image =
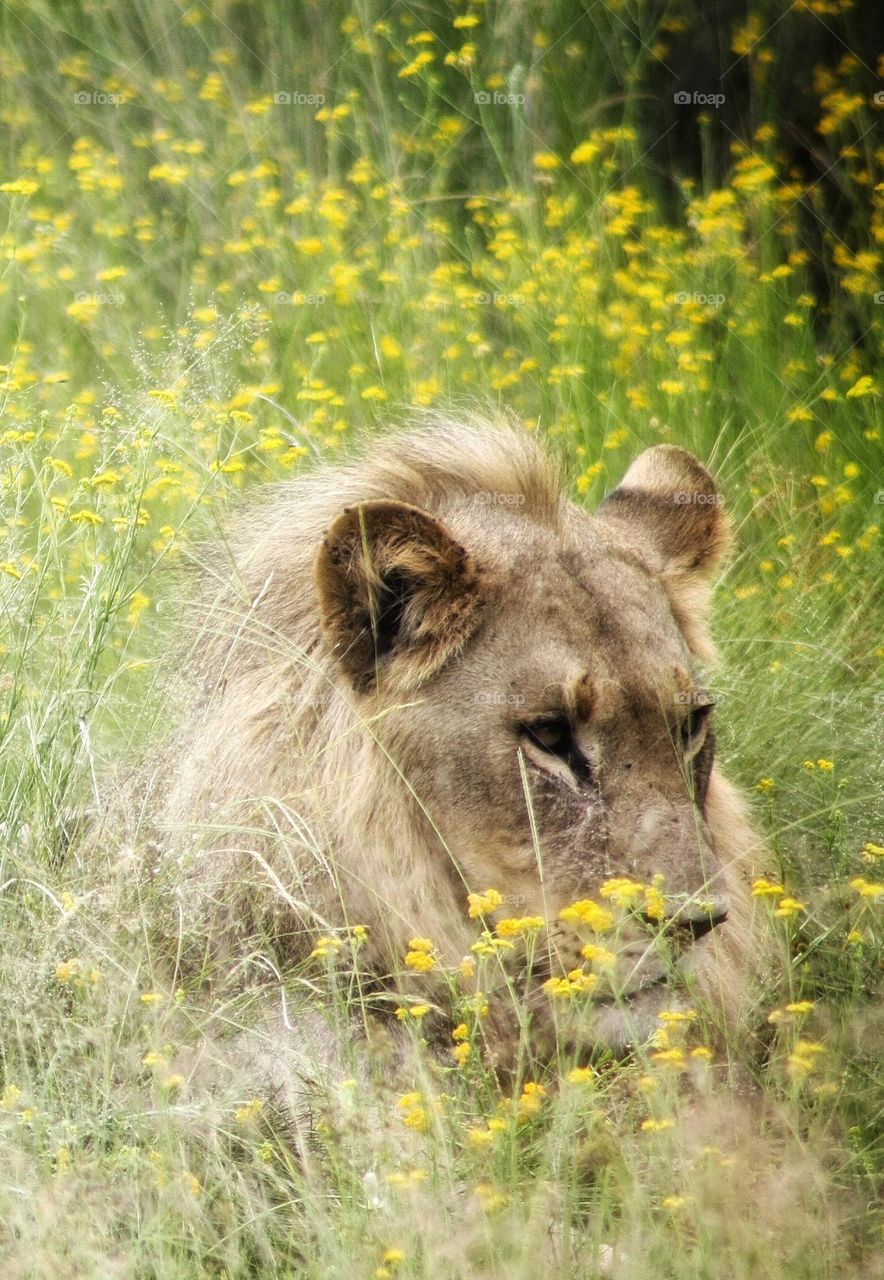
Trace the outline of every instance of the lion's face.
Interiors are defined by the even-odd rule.
[[[604,881],[624,876],[646,883],[662,875],[669,957],[679,963],[728,915],[724,878],[703,813],[714,753],[710,700],[702,687],[688,642],[694,638],[685,617],[697,571],[713,562],[725,535],[716,502],[688,503],[680,495],[716,492],[708,474],[682,450],[648,450],[596,518],[569,504],[554,528],[525,520],[516,512],[460,503],[442,521],[399,503],[370,503],[344,512],[324,543],[318,578],[326,630],[358,695],[384,708],[377,732],[438,833],[440,859],[448,859],[452,895],[466,908],[466,892],[495,887],[506,895],[506,916],[540,915],[551,922],[574,900],[595,897]],[[651,1017],[665,1002],[666,964],[642,920],[634,918],[616,937],[617,966],[606,970],[598,990],[596,1029],[603,1039],[618,1040],[632,1033],[613,1007],[624,1004]],[[535,979],[580,967],[583,938],[565,923],[552,923]]]

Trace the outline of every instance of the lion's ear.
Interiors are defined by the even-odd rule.
[[[730,548],[731,532],[719,489],[713,477],[691,453],[676,446],[660,445],[645,450],[630,466],[619,486],[606,497],[595,515],[619,543],[637,552],[655,574],[662,578],[675,614],[693,651],[702,657],[713,657],[713,650],[702,625],[709,595],[709,578],[721,564]]]
[[[722,507],[722,497],[713,477],[691,453],[675,446],[661,445],[645,450],[630,466],[618,487],[605,498],[596,515],[607,524],[617,527],[621,537],[640,548],[655,571],[673,575],[707,574],[720,563],[729,546],[729,524]]]
[[[470,555],[438,520],[415,506],[390,500],[372,500],[344,509],[327,531],[316,557],[315,575],[322,631],[344,673],[362,693],[395,669],[404,685],[417,686],[459,650],[475,626],[480,596],[478,570]]]

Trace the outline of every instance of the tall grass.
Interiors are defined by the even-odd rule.
[[[678,17],[640,5],[383,6],[368,4],[9,3],[3,21],[0,329],[2,596],[0,906],[3,938],[0,1235],[4,1276],[587,1276],[872,1276],[880,1244],[881,1094],[881,561],[880,308],[881,175],[863,59],[846,57],[813,75],[811,143],[827,182],[790,172],[791,125],[766,51],[785,57],[761,5],[727,35],[746,67],[752,109],[741,127],[699,104],[677,120],[708,160],[698,174],[677,165],[652,92],[660,60],[677,53]],[[254,485],[296,473],[410,408],[470,398],[507,404],[574,459],[574,495],[592,507],[645,445],[671,440],[692,449],[716,471],[739,529],[738,553],[717,591],[719,752],[728,773],[752,792],[772,849],[770,871],[804,907],[779,922],[783,982],[759,995],[764,1051],[733,1046],[730,1079],[703,1058],[704,1023],[669,1028],[689,1067],[666,1067],[648,1045],[627,1062],[600,1061],[580,1075],[534,1069],[506,1087],[473,1062],[416,1080],[414,1097],[363,1082],[357,1061],[299,1158],[249,1071],[225,1077],[231,1031],[255,1017],[247,997],[170,988],[147,923],[158,910],[146,851],[115,830],[90,840],[87,814],[107,807],[133,759],[163,743],[177,694],[167,660],[182,636],[178,566]],[[333,985],[328,1017],[342,1026],[350,987]]]

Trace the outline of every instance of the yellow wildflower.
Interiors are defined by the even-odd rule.
[[[592,991],[598,985],[598,979],[596,975],[591,973],[586,973],[581,969],[576,969],[569,972],[568,976],[571,986],[572,993],[581,994]]]
[[[884,893],[884,883],[870,882],[861,877],[856,877],[849,882],[850,887],[854,889],[861,897],[876,899]]]
[[[569,998],[573,994],[571,984],[567,978],[551,978],[543,983],[543,989],[551,998]]]
[[[818,1042],[799,1040],[796,1044],[793,1051],[787,1059],[787,1072],[793,1080],[800,1081],[815,1070],[817,1059],[826,1052],[825,1046]]]
[[[503,938],[496,938],[486,929],[479,940],[470,946],[471,951],[481,956],[493,955],[500,952],[515,949],[513,942]]]
[[[782,885],[777,882],[771,881],[764,877],[759,877],[752,882],[752,895],[756,897],[769,896],[779,896],[784,893],[784,889]]]
[[[39,189],[39,184],[31,179],[23,178],[19,178],[0,183],[0,192],[12,195],[30,196],[36,193]]]
[[[246,1124],[254,1120],[260,1114],[263,1109],[264,1103],[260,1098],[255,1097],[235,1111],[234,1119],[237,1124]]]
[[[604,932],[613,926],[614,918],[611,912],[588,899],[577,901],[562,909],[559,913],[559,919],[570,924],[582,924],[586,925],[595,932]]]
[[[398,72],[399,78],[410,78],[419,72],[423,67],[428,65],[435,60],[435,55],[428,50],[421,50],[413,60]]]
[[[847,398],[862,398],[868,396],[878,396],[879,390],[871,376],[866,375],[859,378],[854,384],[846,393]]]
[[[667,1068],[675,1070],[684,1070],[685,1066],[685,1055],[683,1050],[679,1048],[673,1048],[656,1052],[651,1055],[652,1059]]]
[[[571,163],[575,165],[582,165],[590,163],[601,151],[601,145],[591,140],[588,140],[578,145],[571,153],[570,158]]]
[[[645,887],[645,914],[648,918],[659,922],[665,920],[665,898],[657,885],[650,885]]]
[[[487,1214],[496,1212],[508,1203],[508,1196],[492,1183],[482,1183],[476,1185],[475,1194],[483,1211]]]
[[[308,958],[323,957],[336,954],[341,949],[342,944],[341,940],[330,936],[321,936],[317,941]]]
[[[537,1113],[540,1109],[547,1092],[545,1087],[541,1084],[529,1081],[523,1087],[518,1103],[519,1112],[520,1116],[529,1116]]]
[[[668,1025],[673,1025],[688,1022],[695,1021],[697,1017],[696,1011],[692,1010],[665,1010],[658,1013],[657,1018],[661,1021]]]
[[[425,1004],[419,1004],[406,1007],[398,1006],[394,1012],[398,1020],[403,1021],[410,1019],[421,1020],[430,1010],[432,1006]]]
[[[389,359],[398,359],[402,357],[402,348],[395,338],[389,335],[382,335],[378,343],[381,353]]]
[[[504,900],[502,895],[495,889],[487,889],[482,893],[468,893],[468,914],[471,919],[488,914],[492,914],[502,906]]]
[[[467,1133],[467,1137],[469,1144],[480,1149],[489,1146],[494,1140],[494,1132],[486,1129],[471,1128]]]
[[[637,898],[641,896],[646,888],[639,882],[627,877],[617,877],[605,881],[600,890],[600,896],[613,902],[618,907],[627,908],[634,904]]]
[[[8,1112],[14,1110],[21,1095],[21,1089],[14,1084],[10,1084],[5,1087],[3,1092],[0,1096],[0,1109]]]
[[[544,919],[540,916],[528,916],[517,918],[509,918],[498,921],[496,925],[496,931],[500,938],[510,938],[523,936],[524,934],[536,932],[544,926]]]
[[[424,1103],[423,1095],[417,1091],[412,1091],[402,1096],[397,1103],[397,1108],[403,1112],[402,1118],[404,1124],[418,1132],[422,1132],[426,1130],[428,1122],[428,1113]]]
[[[791,897],[786,896],[780,899],[777,907],[774,911],[774,916],[781,918],[787,918],[793,916],[806,909],[803,903]]]
[[[671,1211],[676,1211],[691,1203],[693,1197],[681,1195],[670,1195],[662,1199],[660,1206]]]

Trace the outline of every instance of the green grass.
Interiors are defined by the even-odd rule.
[[[641,6],[550,4],[476,7],[477,27],[451,26],[466,7],[419,10],[368,5],[94,5],[10,3],[3,12],[0,333],[2,546],[0,917],[4,944],[0,998],[0,1245],[4,1276],[593,1276],[606,1245],[619,1249],[611,1274],[632,1278],[872,1276],[880,1246],[882,897],[850,883],[881,884],[882,796],[880,335],[874,325],[884,222],[870,107],[850,59],[817,82],[816,154],[838,174],[838,227],[817,183],[785,171],[789,127],[757,46],[749,59],[753,106],[742,137],[724,135],[710,110],[693,124],[726,173],[681,179],[656,159],[647,87],[658,43],[677,39]],[[505,404],[574,460],[574,495],[592,507],[644,446],[670,440],[693,450],[715,470],[738,528],[737,555],[716,591],[718,741],[726,772],[753,794],[776,875],[805,908],[781,922],[782,982],[758,997],[765,1049],[728,1046],[733,1069],[668,1074],[647,1048],[577,1084],[536,1068],[537,1106],[475,1065],[427,1073],[417,1090],[448,1095],[441,1109],[402,1106],[394,1085],[344,1087],[319,1125],[307,1161],[295,1159],[256,1082],[223,1076],[231,1029],[255,1016],[248,996],[174,991],[150,930],[159,902],[125,831],[76,832],[77,816],[114,798],[133,760],[160,748],[178,698],[167,660],[186,632],[178,568],[254,486],[299,472],[415,407],[470,401]],[[798,1038],[823,1045],[805,1069],[791,1060]],[[769,1023],[768,1014],[800,1000],[814,1007]],[[708,1027],[672,1032],[696,1048]],[[347,992],[340,987],[330,1015],[342,1021]],[[276,93],[326,99],[274,103]],[[526,102],[475,101],[498,92]]]

